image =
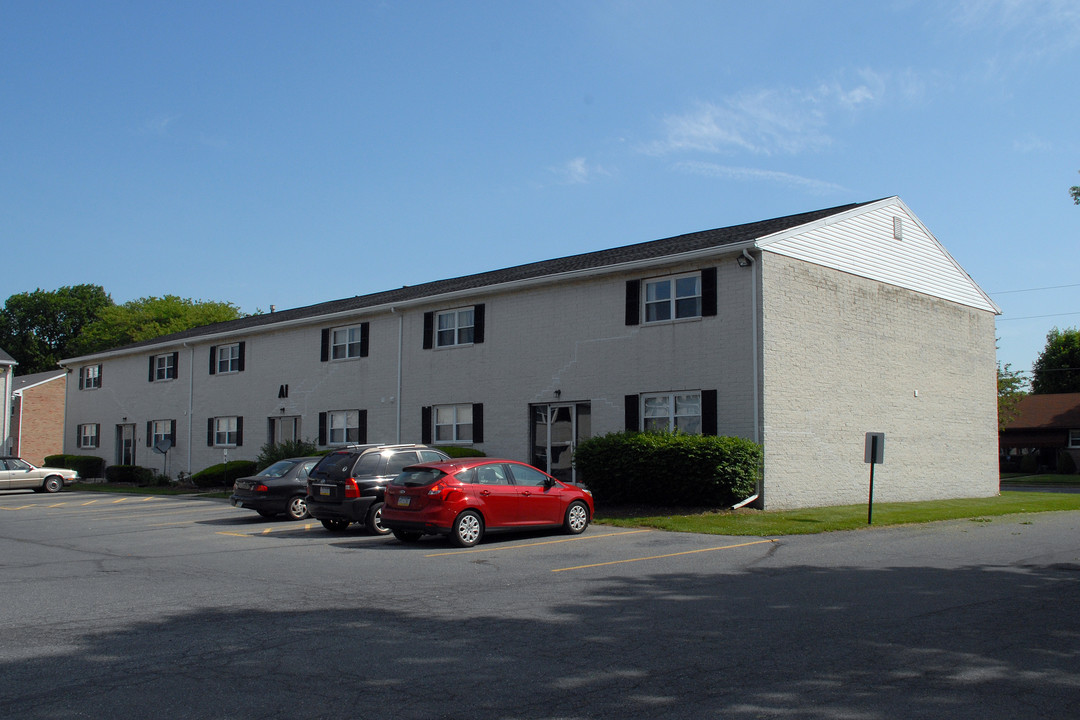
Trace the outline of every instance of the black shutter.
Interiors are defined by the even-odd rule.
[[[626,284],[625,317],[625,325],[636,325],[640,324],[640,280],[628,280]]]
[[[624,398],[624,427],[626,431],[633,432],[640,431],[640,414],[639,396],[635,394],[633,395],[626,395]]]
[[[239,345],[238,371],[242,373],[245,369],[246,349],[246,344],[243,340]]]
[[[101,437],[100,424],[94,424],[95,431],[94,436],[95,440],[94,441],[93,447],[100,447]]]
[[[216,374],[217,360],[216,356],[217,352],[217,346],[211,346],[209,352],[209,366],[208,370],[210,375]]]
[[[472,405],[473,419],[473,443],[484,443],[484,424],[483,403],[477,403]]]
[[[173,378],[179,378],[179,364],[178,360],[179,356],[179,352],[172,353],[173,365]]]
[[[237,420],[237,429],[236,446],[239,447],[243,445],[243,417],[238,415]]]
[[[97,386],[98,388],[102,387],[103,369],[103,365],[99,364],[97,367]]]
[[[207,431],[207,445],[212,448],[214,444],[215,419],[212,417],[208,418]]]
[[[370,324],[368,321],[361,324],[360,357],[367,357],[369,353],[369,346]]]
[[[82,366],[79,370],[78,390],[84,389],[85,379],[85,374],[86,368]]]
[[[76,440],[75,445],[77,449],[82,449],[82,439],[81,426],[77,425],[75,426],[76,432]]]
[[[362,409],[358,411],[358,443],[362,444],[367,443],[367,409]]]
[[[170,432],[169,436],[172,443],[175,448],[176,442],[176,421],[171,419],[170,424]]]
[[[430,311],[424,313],[424,326],[423,349],[432,349],[433,345],[434,325],[434,313]]]
[[[329,359],[330,349],[330,329],[323,329],[321,332],[321,361],[326,363]]]
[[[152,440],[153,432],[152,421],[147,421],[146,426],[146,447],[152,447]]]
[[[701,392],[702,404],[702,435],[716,436],[718,432],[718,395],[717,390],[705,390]]]
[[[702,291],[702,315],[708,317],[717,315],[717,270],[714,266],[701,271]]]
[[[327,412],[320,412],[318,419],[318,444],[321,446],[327,446]]]
[[[149,356],[149,366],[148,381],[153,382],[155,378],[155,356]]]
[[[485,333],[485,305],[481,303],[474,306],[474,335],[473,340],[474,344],[484,343]]]
[[[429,405],[422,407],[422,417],[421,440],[423,444],[431,444],[432,440],[432,409]]]

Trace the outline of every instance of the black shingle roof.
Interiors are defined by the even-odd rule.
[[[705,249],[745,243],[854,209],[871,203],[857,203],[729,227],[697,232],[605,250],[537,262],[455,278],[442,280],[265,314],[252,315],[234,320],[203,326],[122,347],[118,350],[161,344],[209,335],[230,333],[257,327],[409,301],[502,284],[671,256]]]

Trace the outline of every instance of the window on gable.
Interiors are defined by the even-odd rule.
[[[78,424],[77,443],[77,448],[95,448],[99,447],[99,436],[100,424]]]
[[[661,322],[685,318],[702,317],[702,306],[701,277],[699,273],[644,281],[644,314],[645,322]]]
[[[437,313],[436,318],[437,327],[436,342],[437,347],[445,347],[459,345],[472,344],[474,337],[474,309],[470,307]]]
[[[102,367],[99,363],[98,365],[85,366],[80,368],[79,389],[97,389],[101,387],[101,373]]]
[[[642,430],[654,432],[680,432],[697,435],[702,434],[702,403],[701,392],[657,393],[642,395]]]

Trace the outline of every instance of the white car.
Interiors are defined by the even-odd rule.
[[[36,492],[44,491],[52,493],[59,492],[64,486],[73,484],[79,477],[77,471],[73,470],[60,468],[39,467],[19,458],[6,456],[0,458],[0,490],[32,489]]]

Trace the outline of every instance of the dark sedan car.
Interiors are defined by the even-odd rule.
[[[382,522],[402,542],[414,542],[425,534],[444,534],[457,546],[470,547],[478,543],[486,533],[519,530],[560,529],[570,534],[579,534],[589,526],[594,510],[592,493],[584,487],[561,482],[534,467],[517,461],[492,458],[468,458],[446,462],[421,464],[407,468],[386,487]]]
[[[319,457],[298,457],[278,461],[253,476],[235,480],[231,502],[233,506],[254,510],[264,517],[273,517],[282,513],[295,521],[309,516],[306,500],[308,474],[320,459]]]
[[[353,523],[362,523],[369,534],[382,535],[388,533],[381,522],[385,485],[406,466],[422,462],[435,462],[449,459],[446,454],[423,445],[394,445],[376,444],[347,446],[326,455],[311,471],[308,483],[308,511],[329,531],[343,531]]]

